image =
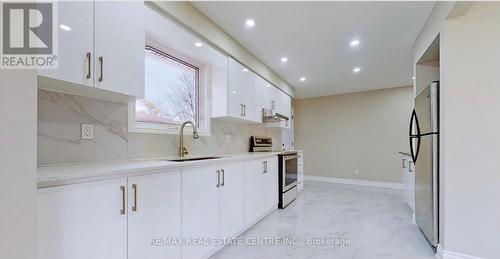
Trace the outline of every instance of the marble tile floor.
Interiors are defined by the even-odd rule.
[[[272,258],[357,258],[361,259],[384,258],[404,259],[408,258],[417,259],[435,258],[433,251],[415,225],[411,224],[411,215],[410,210],[403,201],[403,191],[389,189],[318,182],[305,181],[305,189],[293,203],[283,210],[276,210],[239,237],[246,241],[251,240],[265,241],[269,244],[255,245],[251,242],[246,242],[242,245],[229,245],[210,258],[257,258],[261,259]],[[324,243],[315,245],[301,245],[306,242],[311,241]],[[271,241],[275,237],[280,239]],[[273,242],[278,245],[271,245]]]

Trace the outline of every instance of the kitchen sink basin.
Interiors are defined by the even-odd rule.
[[[183,158],[167,159],[167,161],[176,162],[185,162],[192,161],[205,160],[209,160],[222,158],[223,157],[215,156],[206,156],[204,157],[191,157]]]

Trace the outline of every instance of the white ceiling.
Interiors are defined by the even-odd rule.
[[[192,2],[198,8],[236,40],[253,53],[267,65],[295,88],[295,97],[302,98],[412,85],[412,45],[434,6],[434,2]],[[245,27],[245,19],[255,19],[256,25],[251,30]],[[362,43],[356,48],[351,48],[349,44],[352,39],[359,39]],[[283,56],[288,57],[288,63],[282,65],[279,59]],[[361,73],[355,74],[351,71],[357,66],[362,68]],[[304,82],[298,81],[302,75],[308,79]]]

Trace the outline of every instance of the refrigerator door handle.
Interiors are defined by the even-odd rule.
[[[415,109],[413,109],[412,115],[410,120],[409,133],[409,137],[410,153],[414,164],[415,164],[418,158],[419,151],[420,147],[421,138],[420,131],[417,114]],[[414,150],[413,143],[414,138],[415,139],[417,140],[417,145],[416,150]],[[413,134],[413,127],[415,121],[416,129],[416,133],[418,134]]]

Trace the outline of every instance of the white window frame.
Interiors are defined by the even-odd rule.
[[[155,40],[150,35],[146,39],[146,45],[148,45],[158,49],[172,56],[199,68],[198,97],[198,122],[197,128],[199,135],[206,136],[210,136],[210,124],[211,112],[210,93],[211,93],[209,76],[210,64],[205,64],[195,59],[183,54],[179,51],[172,48]],[[135,98],[128,103],[128,116],[129,132],[137,133],[180,135],[180,125],[143,122],[136,122],[136,103]],[[192,127],[188,124],[183,132],[188,133],[193,131]]]

